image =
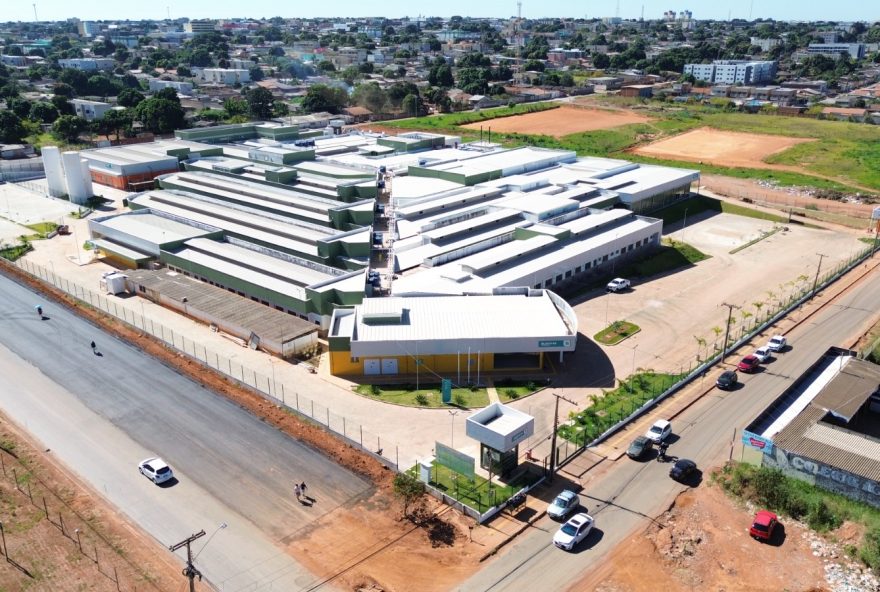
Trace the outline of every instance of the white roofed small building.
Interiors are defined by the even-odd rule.
[[[331,372],[336,375],[370,376],[385,375],[414,375],[417,371],[453,377],[456,384],[480,383],[480,373],[498,370],[536,370],[543,367],[545,354],[574,351],[577,339],[577,318],[568,304],[551,291],[522,288],[497,291],[490,295],[369,298],[354,307],[334,309],[328,336]]]

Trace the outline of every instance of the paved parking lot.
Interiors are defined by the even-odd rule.
[[[822,253],[822,269],[827,270],[852,256],[866,245],[858,241],[859,234],[793,225],[733,254],[731,250],[746,244],[773,228],[771,222],[727,214],[705,213],[699,217],[688,219],[685,230],[679,225],[667,237],[688,243],[712,257],[691,267],[657,278],[633,278],[633,289],[627,293],[609,294],[595,291],[575,305],[580,331],[589,338],[616,320],[627,320],[639,326],[642,331],[618,345],[609,347],[587,344],[579,349],[565,365],[572,371],[559,380],[567,389],[584,389],[583,396],[594,393],[596,386],[611,388],[614,377],[625,378],[638,368],[677,372],[694,360],[700,346],[696,337],[706,339],[710,347],[717,338],[712,328],[725,326],[729,309],[723,303],[742,307],[734,312],[734,319],[740,323],[743,313],[754,315],[759,311],[755,305],[790,292],[799,285],[811,285]]]

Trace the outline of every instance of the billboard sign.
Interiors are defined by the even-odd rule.
[[[751,432],[747,430],[743,430],[742,435],[742,443],[745,445],[768,454],[773,454],[773,444],[772,440]]]
[[[475,479],[475,459],[443,444],[439,442],[435,442],[435,454],[437,464],[444,466],[472,481]]]

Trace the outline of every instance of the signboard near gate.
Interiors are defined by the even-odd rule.
[[[443,444],[439,442],[435,442],[435,451],[436,463],[464,476],[469,480],[473,481],[475,478],[475,459]]]
[[[747,430],[743,430],[742,435],[742,443],[746,446],[759,450],[767,454],[772,454],[774,445],[771,439],[769,439],[754,433]]]

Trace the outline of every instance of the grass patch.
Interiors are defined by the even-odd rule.
[[[0,257],[1,257],[10,261],[16,261],[34,248],[29,242],[24,244],[11,246],[0,249]]]
[[[640,327],[627,321],[615,321],[608,327],[594,335],[594,340],[604,345],[615,345],[632,336],[640,331]]]
[[[732,203],[701,195],[686,199],[651,213],[651,217],[663,218],[664,226],[683,219],[686,211],[688,218],[707,211],[719,213],[723,213],[787,224],[788,217],[776,214],[759,211]]]
[[[506,403],[534,393],[541,387],[533,381],[517,381],[509,378],[505,378],[495,382],[495,387],[501,402]]]
[[[648,277],[690,266],[700,261],[706,260],[711,257],[688,244],[670,239],[664,239],[664,244],[657,253],[639,262],[627,265],[621,269],[621,273],[631,277]]]
[[[712,476],[728,494],[740,500],[746,500],[780,514],[806,522],[810,528],[823,533],[834,529],[847,520],[866,526],[867,531],[859,547],[854,550],[854,555],[872,569],[880,569],[880,509],[848,498],[794,478],[788,477],[778,470],[765,467],[757,467],[742,463],[731,462]]]
[[[405,406],[438,408],[448,406],[441,401],[440,385],[435,383],[420,384],[417,390],[413,384],[397,385],[359,385],[354,389],[357,393],[386,402]],[[458,387],[452,389],[452,402],[455,406],[470,408],[479,408],[487,406],[489,401],[487,392],[485,388],[474,388]]]
[[[458,126],[499,118],[543,111],[560,107],[559,103],[543,102],[538,103],[520,104],[508,107],[501,107],[485,109],[480,111],[470,111],[388,121],[381,122],[382,126],[407,129],[422,129],[426,130],[439,129],[452,129]]]
[[[570,423],[560,427],[558,432],[560,436],[579,445],[588,443],[617,423],[631,414],[645,403],[655,398],[687,374],[666,374],[640,370],[617,388],[611,391],[603,391],[601,396],[594,395],[590,397],[591,405],[582,411],[570,415]]]
[[[431,471],[430,485],[461,502],[482,512],[510,498],[521,489],[536,482],[539,476],[526,472],[507,484],[491,482],[477,474],[473,481],[449,469],[434,462]],[[412,476],[418,478],[418,466],[407,472]]]
[[[57,228],[59,224],[52,222],[42,222],[38,223],[25,225],[26,227],[31,229],[38,233],[38,238],[46,238],[46,236]]]

